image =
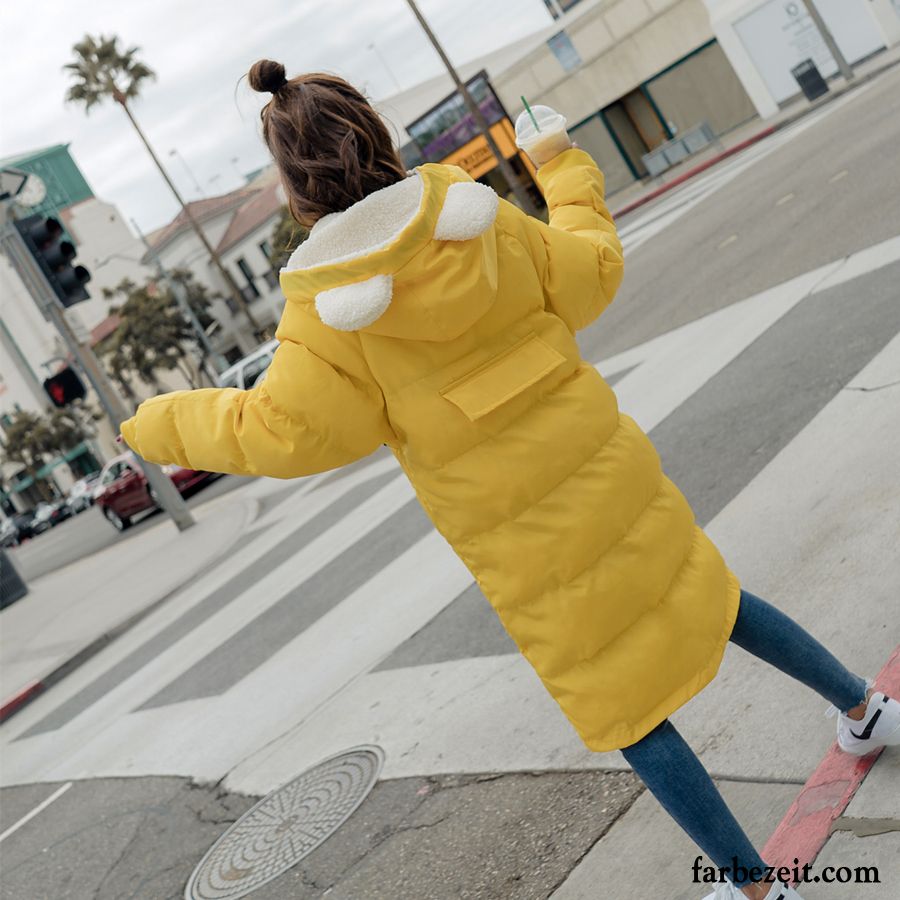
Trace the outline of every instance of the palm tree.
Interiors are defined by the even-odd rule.
[[[238,306],[243,311],[255,333],[259,336],[261,331],[235,281],[212,246],[167,173],[133,115],[129,102],[139,96],[142,83],[157,78],[153,70],[136,58],[139,48],[133,47],[121,52],[117,36],[95,38],[86,34],[83,39],[72,47],[76,60],[62,67],[69,71],[74,81],[66,93],[65,101],[83,104],[86,113],[107,98],[111,98],[122,107],[157,168],[180,205],[184,215],[200,239]]]

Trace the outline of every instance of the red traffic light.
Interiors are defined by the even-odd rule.
[[[64,407],[75,400],[84,398],[86,393],[85,386],[78,375],[71,367],[67,367],[43,382],[44,388],[53,404],[57,407]]]

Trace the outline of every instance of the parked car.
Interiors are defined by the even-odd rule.
[[[19,541],[18,534],[18,528],[12,518],[4,518],[0,525],[0,548],[16,547]]]
[[[133,524],[134,517],[144,511],[156,508],[158,504],[143,472],[138,465],[133,454],[129,452],[113,458],[104,466],[94,493],[95,502],[104,516],[117,530],[124,531]],[[186,495],[218,477],[217,473],[195,470],[174,465],[163,466],[163,472],[167,474],[182,495]]]
[[[67,497],[62,497],[51,503],[50,522],[52,528],[69,518],[73,517],[74,513],[69,505]]]
[[[32,536],[37,536],[53,527],[51,519],[54,509],[54,505],[48,502],[41,502],[35,509],[31,524]]]
[[[278,340],[272,340],[260,346],[260,347],[233,365],[218,376],[218,383],[220,387],[232,387],[244,390],[251,388],[261,379],[271,363],[275,351],[279,344]]]
[[[81,479],[73,484],[68,493],[68,505],[74,514],[79,513],[91,507],[94,501],[93,495],[94,489],[99,480],[100,473],[96,473]]]
[[[4,521],[0,538],[0,546],[16,546],[25,540],[32,537],[34,533],[32,526],[35,510],[31,510],[19,513]]]
[[[65,497],[49,502],[42,502],[35,508],[32,524],[32,531],[35,536],[59,524],[73,515]]]

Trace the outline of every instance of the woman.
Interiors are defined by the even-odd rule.
[[[274,94],[262,112],[263,134],[278,167],[294,218],[312,231],[281,274],[287,304],[277,333],[280,344],[264,381],[251,391],[216,389],[170,393],[145,402],[121,430],[130,447],[150,461],[215,471],[288,478],[320,472],[360,459],[385,443],[392,449],[432,521],[474,575],[514,640],[590,750],[619,749],[654,794],[718,866],[764,866],[701,766],[666,718],[713,679],[729,638],[809,685],[841,708],[841,745],[861,753],[900,739],[900,704],[871,691],[792,621],[741,588],[712,543],[697,526],[684,496],[662,473],[657,452],[633,420],[618,411],[614,392],[579,354],[574,334],[597,317],[612,299],[623,276],[622,248],[603,198],[603,176],[587,153],[569,148],[541,167],[537,176],[550,208],[550,225],[530,218],[455,167],[427,164],[407,174],[382,121],[362,96],[341,78],[314,73],[287,80],[283,65],[261,60],[250,71],[251,87]],[[795,891],[739,871],[715,895],[797,899]]]

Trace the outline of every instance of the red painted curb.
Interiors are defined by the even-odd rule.
[[[701,173],[724,159],[729,157],[771,135],[777,130],[776,126],[770,126],[733,146],[712,158],[683,173],[670,181],[626,205],[619,210],[613,213],[613,218],[616,219],[650,202],[670,190]]]
[[[842,752],[835,742],[812,774],[763,848],[761,855],[767,864],[776,867],[812,864],[828,839],[832,823],[842,814],[862,782],[880,755],[881,750],[861,758]],[[900,645],[876,677],[877,688],[894,696],[900,695]]]
[[[5,701],[0,708],[0,724],[12,716],[17,710],[28,702],[36,695],[42,693],[45,689],[43,682],[33,682],[20,690]]]

